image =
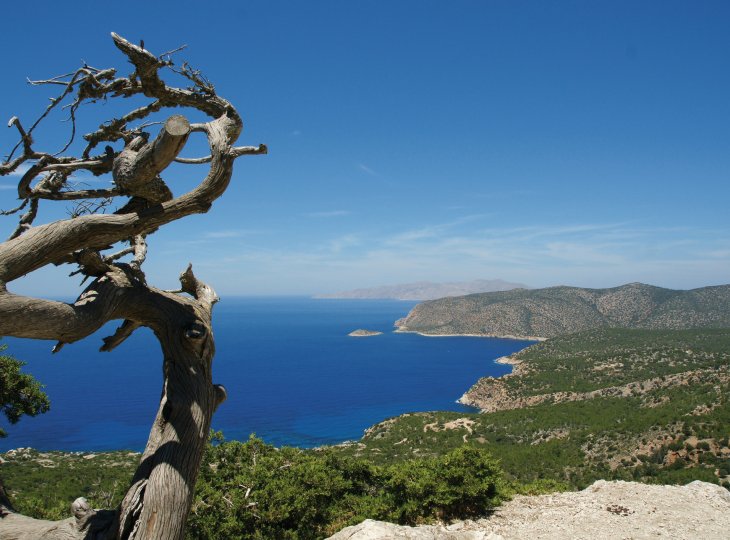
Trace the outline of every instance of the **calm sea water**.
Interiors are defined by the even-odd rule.
[[[214,382],[226,385],[229,397],[214,416],[212,428],[222,430],[227,439],[245,439],[253,432],[270,444],[308,447],[361,438],[364,429],[386,418],[407,412],[437,410],[470,410],[454,402],[482,375],[501,376],[511,369],[492,361],[530,345],[526,341],[463,337],[437,338],[392,333],[394,320],[406,315],[415,302],[351,300],[317,300],[306,298],[226,298],[215,306],[214,325],[217,352],[214,364]],[[115,329],[113,324],[93,336],[50,355],[52,343],[4,338],[9,353],[29,363],[25,369],[44,383],[51,400],[51,411],[34,418],[25,417],[15,426],[4,425],[10,436],[0,440],[0,451],[27,445],[43,450],[92,451],[143,448],[155,414],[161,390],[161,352],[151,332],[143,328],[112,353],[98,353],[102,337]],[[347,337],[348,332],[358,328],[383,331],[383,335],[364,338]]]

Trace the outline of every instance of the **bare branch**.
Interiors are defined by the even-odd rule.
[[[207,114],[213,118],[217,118],[226,115],[236,123],[240,122],[240,118],[235,108],[226,100],[218,96],[212,95],[208,92],[199,92],[168,87],[159,77],[158,72],[160,68],[170,66],[170,62],[163,62],[147,51],[112,32],[112,37],[116,45],[129,59],[136,68],[136,74],[139,78],[146,96],[158,98],[167,106],[172,105],[193,107]]]
[[[28,81],[31,85],[57,84],[65,87],[60,96],[51,99],[49,104],[44,112],[34,123],[28,131],[28,136],[50,112],[78,87],[77,95],[73,102],[63,108],[70,109],[69,119],[72,125],[70,137],[65,145],[56,155],[63,153],[71,144],[75,138],[76,126],[75,113],[83,102],[90,99],[101,99],[111,92],[128,96],[141,91],[141,89],[132,87],[128,79],[114,79],[117,70],[112,69],[100,70],[84,65],[75,72],[46,80]],[[29,147],[26,143],[26,154],[30,153]],[[22,142],[26,142],[26,137],[23,135]],[[10,156],[14,153],[18,146],[17,144]],[[70,80],[63,80],[69,76]],[[88,155],[89,148],[84,156]]]
[[[158,58],[160,61],[164,61],[163,58],[167,57],[168,59],[174,54],[187,48],[187,44],[185,44],[173,49],[165,52],[159,55]]]
[[[26,79],[28,83],[32,85],[47,84],[57,84],[65,86],[68,84],[67,81],[62,80],[72,76],[77,72],[71,72],[66,74],[53,77],[49,79],[43,80],[36,80]]]
[[[33,199],[30,203],[30,207],[26,213],[22,215],[19,221],[19,225],[11,235],[8,240],[14,239],[18,237],[31,228],[33,222],[37,216],[38,206],[38,199]]]
[[[141,271],[142,265],[146,259],[147,253],[147,244],[144,235],[137,235],[131,239],[130,243],[134,254],[134,258],[131,264],[134,270]]]
[[[207,305],[210,310],[213,304],[219,301],[219,298],[213,289],[208,285],[198,280],[194,274],[192,268],[192,264],[189,264],[186,270],[180,274],[181,291],[188,293],[199,301]]]
[[[268,153],[268,149],[266,145],[261,144],[257,147],[247,146],[237,147],[231,148],[230,152],[233,157],[238,157],[244,155],[259,155]]]
[[[21,210],[25,208],[25,207],[28,203],[30,199],[25,198],[19,206],[10,210],[0,210],[0,215],[5,216],[14,214]]]
[[[82,190],[70,191],[55,191],[40,189],[34,189],[31,193],[30,197],[35,198],[60,201],[94,199],[110,199],[123,193],[117,188],[111,189]],[[78,213],[74,212],[75,214],[79,215]]]
[[[32,138],[29,133],[24,130],[20,121],[17,116],[13,116],[8,123],[8,127],[15,126],[18,130],[21,136],[21,140],[18,144],[23,144],[24,148],[24,154],[27,155],[32,153]],[[17,146],[12,150],[8,159],[12,158],[12,156],[19,145],[15,145]]]
[[[61,170],[68,171],[73,171],[82,169],[89,170],[93,170],[106,164],[106,160],[101,159],[86,160],[78,160],[54,163],[46,165],[40,169],[40,172],[55,171]]]
[[[111,263],[127,255],[134,253],[134,247],[130,247],[123,249],[116,253],[104,256],[104,262]]]
[[[114,349],[129,337],[135,330],[141,326],[139,323],[128,320],[124,320],[122,324],[117,329],[113,335],[103,338],[103,344],[99,351],[103,352],[108,352]]]
[[[67,211],[72,218],[76,218],[80,216],[96,214],[100,212],[105,212],[105,209],[113,203],[112,198],[93,199],[91,200],[82,198],[73,208]]]
[[[209,155],[204,157],[198,158],[183,158],[177,157],[174,161],[178,163],[185,164],[203,164],[212,162],[212,157],[213,156]]]
[[[118,119],[113,120],[100,126],[98,130],[92,133],[84,135],[84,139],[89,142],[82,155],[84,157],[88,157],[90,151],[103,141],[113,142],[127,138],[131,132],[126,129],[128,123],[140,119],[144,118],[151,114],[160,110],[163,105],[160,100],[157,100],[145,106],[137,108]],[[132,132],[137,132],[143,128],[141,125]]]
[[[257,147],[249,146],[235,147],[230,150],[230,154],[234,157],[238,157],[244,155],[254,155],[267,154],[268,152],[267,146],[262,144]],[[202,157],[200,158],[177,158],[173,161],[184,164],[200,164],[209,163],[212,159],[212,155]]]
[[[24,174],[18,184],[18,198],[27,198],[31,196],[32,192],[30,185],[33,180],[41,173],[45,166],[49,164],[49,162],[55,162],[56,160],[49,156],[45,156],[36,163],[31,166]]]

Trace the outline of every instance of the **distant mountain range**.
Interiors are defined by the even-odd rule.
[[[528,289],[525,284],[507,282],[500,279],[492,280],[477,280],[466,282],[458,282],[436,283],[427,281],[370,288],[364,288],[330,294],[317,295],[315,298],[346,299],[386,299],[409,300],[429,300],[453,296],[461,296],[476,293],[499,291],[505,291],[517,288]]]
[[[611,327],[657,329],[682,329],[708,327],[730,327],[730,285],[724,285],[687,290],[672,290],[639,283],[634,283],[608,289],[592,289],[563,286],[529,290],[521,289],[472,295],[428,301],[415,306],[407,316],[395,323],[401,331],[412,331],[434,335],[465,334],[526,337],[530,336],[547,338],[590,329]]]

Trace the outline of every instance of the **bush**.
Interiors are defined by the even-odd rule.
[[[673,451],[677,451],[681,450],[684,446],[683,442],[680,439],[679,441],[673,442],[668,445],[668,448]]]
[[[483,450],[469,446],[462,446],[440,457],[406,462],[392,466],[388,469],[386,489],[392,508],[389,512],[391,519],[402,524],[414,524],[429,518],[448,520],[482,515],[500,502],[501,472],[496,461]]]
[[[522,495],[541,495],[551,493],[568,491],[570,487],[567,483],[551,479],[540,479],[526,484],[513,486],[516,492]]]
[[[451,519],[481,515],[500,502],[503,494],[500,469],[496,461],[483,450],[466,446],[439,457],[415,459],[381,467],[358,458],[344,456],[331,450],[309,451],[292,448],[275,448],[252,436],[246,443],[232,442],[208,447],[196,488],[196,495],[188,522],[188,538],[205,539],[221,538],[299,540],[324,538],[346,526],[357,523],[367,518],[391,520],[406,524],[413,524],[434,519]]]

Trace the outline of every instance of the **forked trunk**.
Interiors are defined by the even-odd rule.
[[[212,290],[207,289],[211,297],[196,299],[150,290],[145,293],[146,303],[139,298],[141,291],[135,286],[134,315],[147,318],[145,325],[152,328],[161,345],[163,356],[163,387],[159,408],[145,449],[127,494],[117,511],[95,511],[81,498],[72,505],[73,518],[57,522],[38,520],[7,512],[0,521],[0,539],[50,539],[59,540],[72,539],[177,540],[183,538],[185,521],[192,503],[194,489],[214,410],[225,398],[224,388],[212,384],[211,373],[214,345],[211,327]],[[130,326],[136,328],[140,324],[127,322],[106,342],[109,349],[126,337]]]

